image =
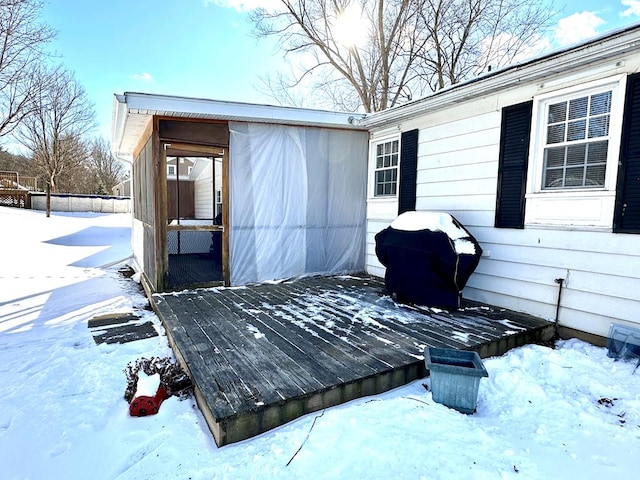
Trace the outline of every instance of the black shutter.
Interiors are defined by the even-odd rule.
[[[403,132],[401,138],[400,167],[398,210],[399,215],[407,211],[411,211],[415,210],[416,202],[417,159],[418,157],[418,142],[419,130],[415,129],[407,132]]]
[[[619,233],[640,233],[640,74],[629,75],[627,82],[619,163],[613,231]]]
[[[503,108],[502,115],[499,161],[495,228],[524,228],[526,180],[527,175],[532,109],[533,101],[519,104]]]

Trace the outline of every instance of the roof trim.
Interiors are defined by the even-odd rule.
[[[515,85],[539,81],[543,83],[551,75],[557,73],[566,73],[568,69],[574,69],[603,62],[611,57],[638,51],[640,43],[640,22],[632,26],[617,30],[591,40],[537,57],[519,64],[512,65],[445,88],[423,98],[382,111],[370,114],[362,121],[362,125],[370,129],[409,119],[421,114],[427,110],[432,111],[444,108],[450,105],[511,88]]]
[[[125,141],[125,133],[134,128],[129,120],[133,117],[149,118],[154,115],[189,119],[205,119],[319,127],[324,127],[357,130],[366,130],[361,124],[364,114],[336,112],[329,111],[216,100],[133,92],[114,95],[112,118],[112,148],[116,156],[130,159],[134,148],[131,141]]]

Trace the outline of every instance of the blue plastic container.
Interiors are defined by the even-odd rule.
[[[425,364],[430,373],[432,397],[434,401],[465,414],[473,414],[476,408],[477,396],[481,377],[488,377],[488,374],[477,352],[442,348],[426,347],[424,352]]]

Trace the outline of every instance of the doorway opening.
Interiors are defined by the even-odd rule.
[[[174,145],[166,144],[165,149],[166,166],[167,231],[168,273],[167,283],[171,290],[185,287],[222,285],[225,279],[224,230],[224,217],[223,210],[225,195],[223,184],[224,172],[224,149],[212,149],[210,156],[191,155],[194,152],[182,151]]]

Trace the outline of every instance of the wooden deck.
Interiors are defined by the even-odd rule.
[[[4,206],[24,208],[31,209],[31,204],[30,200],[29,191],[22,189],[16,189],[0,188],[0,206]]]
[[[312,277],[278,284],[265,284],[244,288],[209,289],[153,295],[152,304],[164,323],[176,355],[193,380],[199,405],[219,446],[243,440],[281,425],[305,414],[361,397],[386,391],[425,376],[423,353],[425,346],[458,348],[478,351],[482,357],[500,355],[514,347],[551,338],[555,329],[552,323],[506,310],[474,304],[452,313],[430,308],[398,305],[389,298],[380,279],[369,277]]]

